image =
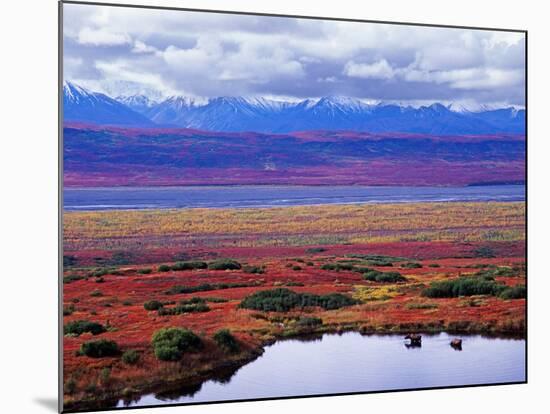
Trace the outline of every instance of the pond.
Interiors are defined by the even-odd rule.
[[[262,356],[234,372],[194,387],[163,393],[145,395],[136,400],[119,402],[118,407],[264,398],[389,390],[397,390],[432,387],[519,382],[525,381],[525,340],[519,339],[484,337],[477,335],[463,336],[462,350],[457,350],[450,346],[450,341],[455,337],[444,333],[433,335],[423,335],[421,347],[410,347],[401,335],[363,335],[353,332],[341,334],[327,334],[316,338],[279,341],[267,347]]]

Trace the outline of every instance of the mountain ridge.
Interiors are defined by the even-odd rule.
[[[463,134],[525,133],[525,110],[511,107],[501,108],[483,108],[480,112],[470,111],[463,107],[436,103],[418,107],[388,103],[368,103],[356,98],[335,95],[295,102],[283,101],[265,98],[235,97],[222,96],[203,101],[181,96],[173,96],[159,102],[150,99],[143,95],[120,96],[115,99],[101,93],[93,92],[69,82],[70,87],[64,89],[65,117],[66,121],[97,122],[109,125],[148,127],[177,127],[224,132],[238,132],[253,131],[271,133],[283,133],[312,130],[347,130],[377,132],[394,132],[448,135]]]

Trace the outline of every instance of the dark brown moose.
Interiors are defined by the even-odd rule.
[[[450,343],[450,345],[453,349],[461,351],[462,349],[462,339],[458,338],[454,338]]]

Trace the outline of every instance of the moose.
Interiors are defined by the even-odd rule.
[[[462,339],[458,338],[453,338],[455,339],[451,340],[450,345],[453,349],[461,351],[462,349]]]

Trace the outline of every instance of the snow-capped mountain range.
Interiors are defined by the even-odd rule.
[[[512,108],[481,108],[477,111],[472,111],[458,105],[443,105],[439,103],[418,107],[389,103],[371,104],[351,97],[331,96],[294,102],[286,102],[262,98],[224,97],[213,98],[205,102],[177,96],[158,102],[141,95],[112,97],[91,91],[66,81],[63,88],[64,106],[64,120],[123,126],[148,127],[177,127],[216,131],[233,132],[250,131],[270,133],[283,133],[310,130],[353,130],[357,131],[422,133],[446,135],[461,134],[525,133],[525,110]]]

